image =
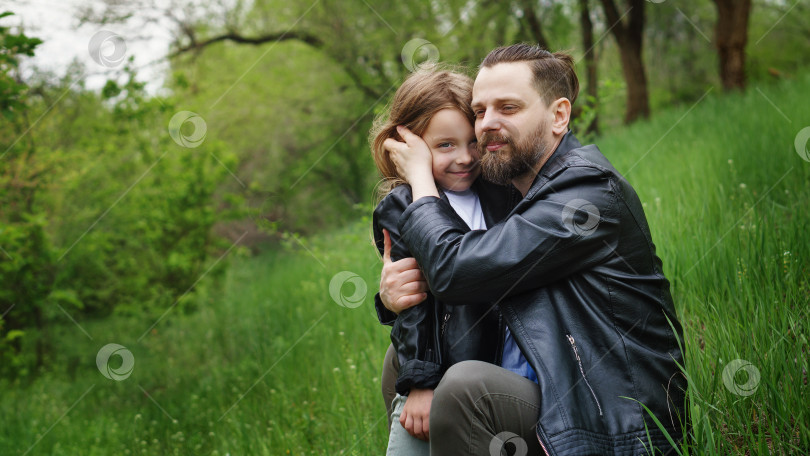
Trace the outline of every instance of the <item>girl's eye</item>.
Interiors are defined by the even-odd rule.
[[[453,146],[453,144],[449,142],[445,142],[438,144],[438,147],[441,148],[448,148]]]

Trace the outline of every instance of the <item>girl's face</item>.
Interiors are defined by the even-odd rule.
[[[434,114],[422,136],[432,152],[433,162],[433,176],[438,185],[446,190],[455,191],[466,191],[480,174],[479,157],[476,145],[476,138],[473,126],[458,109],[447,108],[439,111]]]

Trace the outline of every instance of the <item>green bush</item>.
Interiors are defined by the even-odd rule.
[[[15,53],[31,55],[39,41],[0,27],[0,105],[8,121],[1,126],[0,146],[5,153],[0,163],[0,277],[0,345],[0,375],[26,376],[43,363],[56,342],[47,329],[52,322],[102,317],[114,312],[136,315],[151,322],[174,307],[187,308],[192,296],[216,285],[224,267],[218,259],[233,242],[215,237],[211,230],[216,222],[246,215],[240,195],[219,190],[236,162],[235,155],[214,138],[207,137],[197,148],[184,147],[171,138],[168,127],[172,115],[181,110],[170,98],[148,97],[132,69],[124,69],[128,79],[123,85],[110,80],[100,95],[73,85],[71,74],[61,82],[33,81],[31,89],[17,80]],[[56,100],[60,103],[60,110],[50,109]]]

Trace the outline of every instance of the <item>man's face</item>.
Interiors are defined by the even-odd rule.
[[[532,72],[528,64],[523,61],[513,63],[501,63],[480,70],[474,84],[472,106],[475,116],[475,131],[481,156],[481,166],[484,177],[493,182],[505,184],[532,171],[536,172],[535,167],[546,154],[552,141],[551,126],[554,116],[534,86]]]

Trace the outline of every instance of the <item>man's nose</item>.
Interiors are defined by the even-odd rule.
[[[502,126],[500,117],[494,109],[487,109],[484,113],[483,117],[480,120],[480,127],[484,132],[491,131],[500,130]]]

